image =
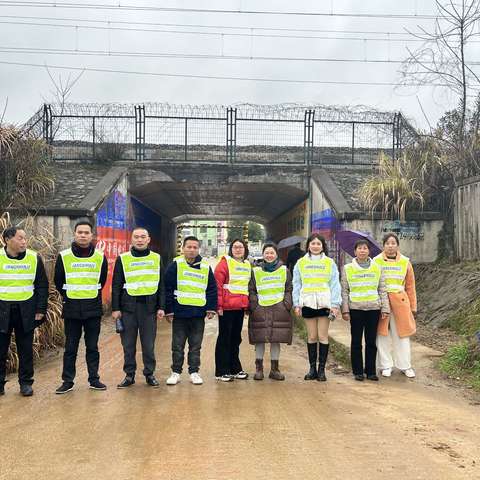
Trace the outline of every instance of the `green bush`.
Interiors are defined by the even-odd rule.
[[[439,365],[441,370],[447,374],[465,381],[476,389],[480,390],[480,346],[477,340],[476,339],[469,341],[466,340],[450,348],[441,361]]]

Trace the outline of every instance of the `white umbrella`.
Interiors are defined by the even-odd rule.
[[[285,248],[298,244],[306,240],[306,238],[302,236],[292,236],[282,239],[278,244],[278,249]]]

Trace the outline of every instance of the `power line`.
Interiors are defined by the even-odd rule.
[[[117,24],[132,25],[143,25],[150,26],[173,27],[200,28],[210,28],[230,30],[266,31],[302,32],[319,33],[332,33],[355,34],[378,35],[394,36],[405,35],[407,32],[400,32],[361,30],[337,30],[319,29],[275,27],[251,26],[212,25],[198,24],[161,23],[153,22],[129,21],[115,20],[111,19],[107,20],[91,19],[67,18],[32,16],[10,15],[2,15],[2,18],[9,18],[39,20],[68,21],[87,23],[97,23],[111,25]]]
[[[221,31],[217,32],[205,31],[149,29],[145,28],[133,28],[105,26],[96,26],[73,24],[43,23],[29,22],[20,22],[0,20],[0,24],[19,25],[47,27],[54,27],[90,30],[124,31],[156,33],[189,34],[220,37],[245,37],[297,39],[308,39],[358,41],[389,42],[412,43],[423,42],[423,40],[415,38],[388,38],[360,37],[317,36],[311,35],[288,35],[247,33],[225,32]],[[480,41],[472,41],[468,43],[480,43]]]
[[[149,52],[144,52],[140,51],[136,52],[109,50],[92,50],[70,49],[41,48],[37,47],[7,47],[0,47],[0,53],[16,53],[35,54],[42,53],[47,55],[88,56],[124,57],[141,58],[165,58],[188,59],[198,59],[203,60],[207,59],[228,60],[267,61],[291,61],[308,62],[331,63],[356,63],[379,64],[402,64],[402,60],[355,58],[332,58],[310,57],[279,57],[248,55],[203,54],[173,53]],[[480,65],[479,61],[467,62],[471,66],[476,66]],[[424,64],[434,64],[434,62],[425,61]]]
[[[420,14],[393,14],[351,13],[319,12],[283,11],[261,10],[225,9],[180,8],[174,7],[140,6],[129,5],[93,4],[82,4],[71,2],[45,2],[23,1],[8,1],[0,0],[0,6],[17,6],[51,8],[107,10],[130,11],[154,11],[171,12],[194,13],[236,14],[261,15],[291,16],[334,17],[365,18],[404,19],[419,19],[434,20],[440,17],[436,15]]]
[[[0,60],[0,64],[15,66],[24,66],[79,71],[88,71],[92,72],[152,76],[156,77],[179,78],[185,78],[217,80],[252,81],[252,82],[273,83],[302,84],[342,85],[383,86],[387,86],[428,87],[448,87],[450,84],[438,83],[407,83],[385,82],[340,81],[295,79],[264,78],[209,75],[150,72],[143,71],[111,69],[92,67],[84,67],[17,62],[13,62]]]

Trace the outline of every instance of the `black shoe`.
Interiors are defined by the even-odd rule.
[[[304,376],[304,380],[314,380],[318,379],[318,374],[316,365],[317,359],[317,343],[307,343],[307,347],[309,360],[310,368],[309,372]]]
[[[154,375],[151,375],[146,377],[146,383],[150,386],[156,388],[158,388],[160,385]]]
[[[91,382],[90,383],[90,387],[88,388],[95,390],[100,390],[102,391],[107,389],[106,385],[99,381],[100,380],[95,380]]]
[[[327,379],[325,373],[325,368],[326,366],[329,349],[329,344],[325,344],[319,343],[319,352],[318,375],[318,381],[322,381],[323,382],[327,381]]]
[[[134,377],[128,376],[126,376],[123,381],[119,384],[117,386],[118,389],[126,388],[131,386],[136,383]]]
[[[24,385],[20,385],[20,394],[25,397],[28,397],[33,395],[33,390],[32,386],[27,384],[22,384]]]
[[[55,393],[58,394],[64,394],[70,391],[72,391],[73,387],[74,384],[69,382],[63,382],[61,386],[56,389]]]
[[[371,381],[379,381],[379,377],[375,374],[371,374],[373,375],[367,375],[367,379]]]
[[[365,378],[363,374],[357,374],[353,376],[356,381],[364,381],[364,377]]]
[[[0,386],[0,396],[5,394],[5,387],[3,383],[1,383]]]

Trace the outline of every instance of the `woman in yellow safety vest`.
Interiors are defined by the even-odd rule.
[[[367,380],[378,381],[376,373],[376,358],[377,352],[376,343],[377,331],[380,315],[387,319],[390,311],[384,276],[380,266],[370,258],[370,243],[364,239],[356,241],[354,248],[355,258],[348,264],[343,267],[341,279],[342,293],[342,315],[344,320],[350,322],[351,332],[351,358],[352,370],[355,380],[363,382],[366,374]],[[362,342],[365,335],[365,367],[363,361]]]
[[[254,267],[249,286],[249,308],[251,312],[249,322],[249,343],[255,345],[256,359],[256,370],[254,380],[263,380],[264,376],[263,369],[263,360],[266,343],[270,343],[271,369],[269,378],[276,380],[284,380],[285,376],[280,372],[279,367],[280,343],[292,344],[293,319],[290,313],[292,306],[292,289],[291,274],[279,258],[277,245],[267,242],[262,248],[263,260],[261,266]]]
[[[323,236],[315,233],[308,238],[306,245],[306,255],[299,260],[294,267],[293,280],[293,300],[296,315],[304,317],[307,330],[307,345],[310,369],[303,379],[310,380],[326,381],[325,369],[329,348],[329,340],[328,333],[330,321],[335,319],[338,315],[341,302],[341,292],[338,269],[334,261],[329,257],[326,242]],[[318,371],[316,364],[318,354]]]
[[[245,312],[248,308],[249,303],[248,294],[248,287],[251,275],[251,265],[247,258],[249,253],[247,244],[242,239],[236,239],[231,242],[228,253],[221,258],[215,269],[214,275],[216,280],[218,296],[218,304],[217,309],[219,321],[219,331],[216,344],[215,355],[215,376],[217,380],[224,382],[230,382],[236,379],[244,380],[248,378],[248,374],[243,369],[239,357],[239,349],[242,339],[242,329]]]
[[[415,372],[411,365],[410,336],[416,332],[416,320],[417,304],[414,271],[410,260],[399,252],[399,237],[394,233],[387,233],[383,239],[383,252],[374,258],[383,270],[390,306],[390,316],[380,319],[377,338],[378,360],[378,365],[384,377],[390,377],[394,366],[400,370],[409,378],[415,378]]]

